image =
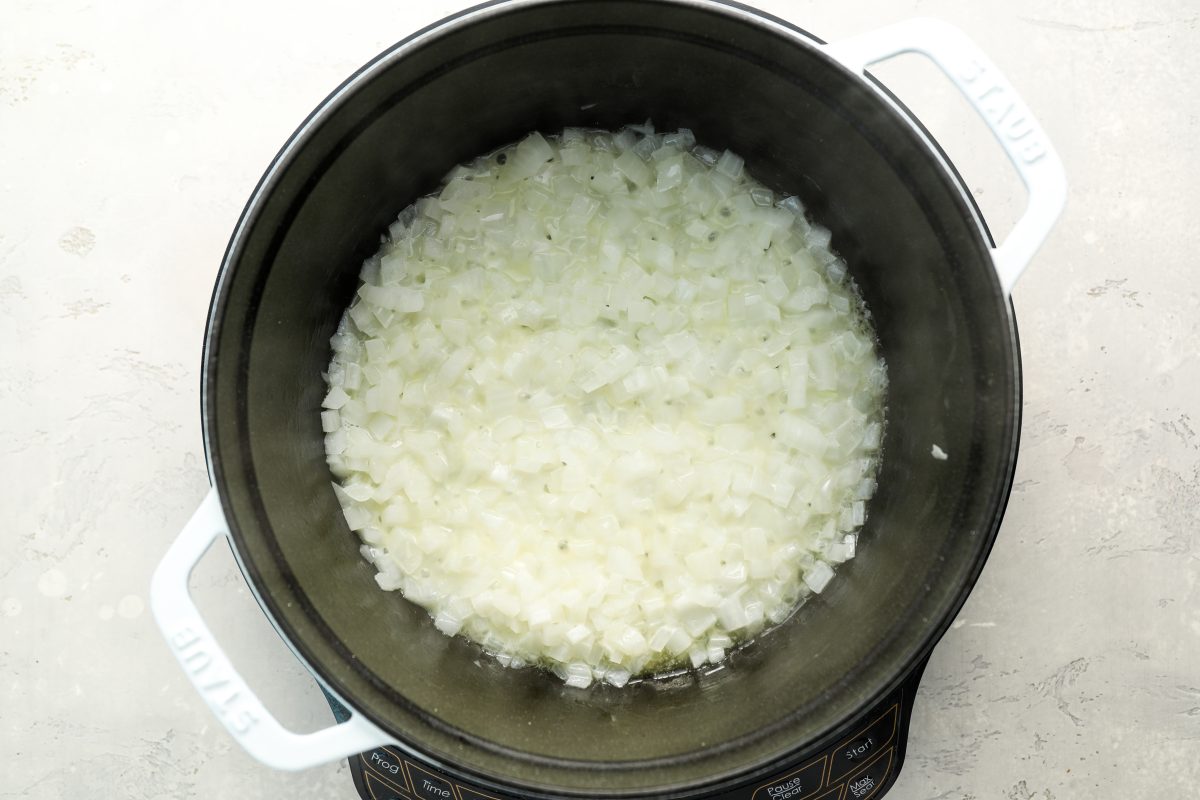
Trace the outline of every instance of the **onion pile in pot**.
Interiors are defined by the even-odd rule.
[[[647,124],[612,133],[572,128],[548,139],[538,134],[452,171],[438,192],[405,209],[362,269],[360,287],[334,338],[322,422],[336,493],[381,585],[428,609],[438,630],[471,638],[509,666],[539,664],[577,687],[600,679],[619,686],[639,675],[723,661],[731,647],[787,617],[807,595],[824,590],[838,564],[852,557],[876,479],[886,379],[864,308],[825,229],[808,221],[797,198],[778,196],[746,175],[740,156],[699,147],[688,129],[660,135]]]

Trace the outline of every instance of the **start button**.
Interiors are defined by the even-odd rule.
[[[845,741],[833,751],[830,772],[830,783],[838,782],[868,761],[872,759],[885,747],[891,744],[895,736],[899,713],[899,706],[893,706],[853,738]]]

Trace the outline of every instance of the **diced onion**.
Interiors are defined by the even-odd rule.
[[[477,641],[507,667],[541,664],[572,687],[623,686],[637,676],[678,667],[722,663],[735,648],[828,586],[837,565],[853,557],[876,485],[886,373],[846,266],[830,249],[831,231],[807,220],[798,198],[777,196],[748,177],[742,157],[697,146],[690,130],[660,134],[648,123],[612,133],[570,128],[557,138],[537,135],[451,171],[439,192],[405,209],[388,229],[381,251],[363,264],[359,289],[334,337],[320,419],[337,497],[349,529],[358,532],[382,590],[397,590],[428,610],[438,631]]]

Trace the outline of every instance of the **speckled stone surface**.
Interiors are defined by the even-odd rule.
[[[344,763],[292,775],[273,772],[240,752],[204,707],[168,653],[146,609],[149,573],[207,488],[199,429],[198,374],[201,339],[212,281],[229,233],[259,174],[296,124],[341,79],[388,44],[458,6],[448,2],[312,4],[9,1],[0,17],[0,449],[7,525],[0,539],[0,798],[353,798]],[[1025,430],[1014,494],[997,546],[974,593],[933,657],[922,687],[905,770],[890,799],[903,800],[1194,797],[1200,792],[1200,301],[1200,92],[1200,9],[1192,2],[776,2],[762,5],[829,39],[917,14],[937,15],[961,26],[999,63],[1044,124],[1066,163],[1072,193],[1062,223],[1014,292],[1025,358]],[[202,562],[193,581],[200,604],[236,662],[285,724],[312,730],[329,716],[314,686],[257,610],[226,548],[218,547]],[[933,67],[907,56],[877,70],[943,142],[999,234],[1023,208],[1023,190],[984,130]]]

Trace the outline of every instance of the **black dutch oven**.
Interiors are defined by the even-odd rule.
[[[740,5],[709,0],[511,0],[473,8],[414,34],[361,69],[325,100],[297,130],[262,177],[233,234],[214,291],[204,350],[202,389],[203,428],[213,490],[159,567],[152,590],[153,609],[173,650],[216,714],[251,753],[275,767],[297,768],[362,752],[371,786],[422,797],[717,797],[794,798],[880,796],[900,769],[911,701],[922,666],[976,581],[1002,520],[1017,456],[1021,402],[1019,347],[1008,290],[1058,216],[1066,192],[1060,163],[1035,121],[994,66],[959,31],[934,21],[913,21],[828,46],[788,23]],[[775,190],[799,195],[815,219],[829,227],[871,312],[889,372],[888,423],[879,483],[856,556],[818,599],[715,669],[661,681],[575,690],[538,671],[504,669],[467,642],[440,635],[423,610],[378,589],[332,494],[318,415],[334,327],[356,288],[359,267],[397,211],[433,189],[451,166],[537,131],[579,126],[613,129],[648,118],[660,129],[691,128],[702,143],[743,155],[749,172]],[[344,723],[306,736],[287,732],[267,713],[222,653],[187,596],[186,574],[214,539],[226,534],[251,587],[283,638],[350,716]],[[1030,207],[1008,240],[997,249],[955,170],[920,124],[863,67],[906,50],[923,53],[944,69],[991,126],[1030,189]]]

